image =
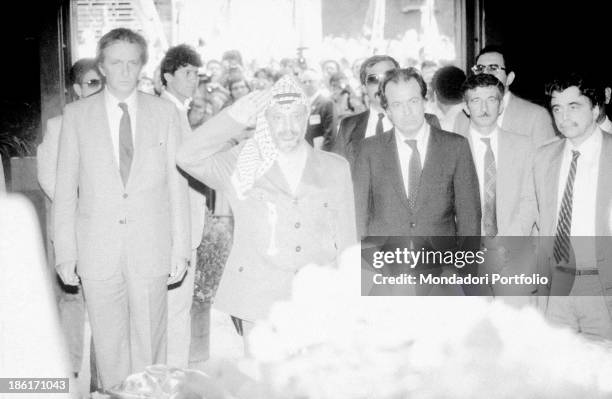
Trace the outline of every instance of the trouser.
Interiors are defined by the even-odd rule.
[[[612,315],[606,301],[599,275],[585,275],[581,276],[575,276],[570,296],[549,296],[545,312],[546,317],[554,324],[568,327],[586,338],[594,340],[612,340]],[[569,278],[561,272],[555,271],[552,282],[553,286],[557,279]]]
[[[192,250],[191,265],[181,283],[168,287],[168,322],[167,355],[167,364],[174,367],[187,368],[189,361],[189,352],[191,340],[191,308],[193,300],[195,273],[197,262],[197,249]]]
[[[108,389],[120,383],[130,374],[143,371],[146,366],[166,362],[167,304],[167,276],[153,277],[145,277],[137,275],[128,269],[123,255],[121,263],[121,272],[106,280],[93,280],[81,278],[94,341],[96,361],[102,389]]]

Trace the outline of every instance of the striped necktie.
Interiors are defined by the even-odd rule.
[[[130,115],[129,114],[127,104],[121,101],[118,105],[123,112],[120,120],[119,133],[119,148],[120,174],[124,184],[126,186],[130,171],[133,155],[133,146]]]
[[[573,188],[577,167],[577,163],[580,152],[576,151],[572,151],[572,159],[560,208],[558,218],[553,250],[554,259],[558,264],[562,261],[569,262],[571,245],[570,241],[570,237],[572,218],[573,196]]]
[[[494,154],[491,145],[491,138],[481,138],[482,142],[486,145],[486,151],[484,157],[484,201],[483,218],[484,232],[487,237],[495,237],[498,232],[496,216],[496,167]]]

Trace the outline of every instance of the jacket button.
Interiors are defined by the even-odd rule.
[[[241,272],[245,269],[243,267],[239,267],[238,270],[240,272]]]
[[[296,222],[295,224],[295,228],[298,229],[301,227],[301,226],[300,222]]]
[[[128,194],[126,193],[124,193],[122,197],[125,199],[128,198]]]
[[[298,246],[295,248],[296,252],[300,252],[301,250],[301,246]]]
[[[410,226],[411,228],[415,228],[416,227],[416,223],[412,222],[411,221]]]

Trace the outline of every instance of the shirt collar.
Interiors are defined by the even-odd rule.
[[[599,126],[595,126],[595,131],[582,143],[577,147],[568,139],[565,140],[565,152],[580,151],[581,157],[585,156],[592,160],[592,156],[593,157],[598,155],[598,152],[601,147],[603,138],[603,134],[601,129]]]
[[[174,95],[167,90],[164,90],[161,96],[171,101],[176,105],[178,109],[183,111],[187,111],[189,110],[189,106],[192,100],[192,98],[188,98],[183,102],[182,102]]]
[[[424,120],[422,125],[416,135],[412,138],[408,138],[403,135],[396,127],[395,131],[396,139],[401,142],[405,143],[405,141],[409,139],[413,139],[417,141],[417,144],[421,144],[427,142],[430,132],[428,123]]]
[[[481,140],[481,139],[488,138],[490,138],[492,143],[497,140],[498,134],[498,127],[495,127],[493,131],[488,135],[485,135],[481,133],[474,128],[472,124],[470,124],[470,128],[469,130],[473,141],[483,142]]]
[[[104,92],[105,101],[108,109],[114,110],[115,108],[119,109],[118,104],[122,102],[127,104],[128,108],[128,112],[132,113],[136,112],[137,102],[137,90],[135,89],[126,99],[122,101],[118,99],[105,87]]]

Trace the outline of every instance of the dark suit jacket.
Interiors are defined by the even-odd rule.
[[[338,133],[331,148],[331,151],[343,156],[348,160],[350,165],[354,165],[360,143],[365,137],[370,110],[341,119]],[[427,123],[436,128],[440,128],[439,120],[435,115],[426,113],[425,118]]]
[[[330,151],[333,143],[333,138],[336,128],[336,119],[334,113],[334,104],[332,100],[327,98],[320,94],[315,100],[311,108],[308,126],[305,137],[306,141],[313,146],[313,138],[322,136],[324,138],[322,150]]]
[[[468,141],[462,136],[431,127],[428,147],[422,174],[415,211],[411,210],[405,193],[399,161],[394,129],[381,135],[370,137],[362,141],[353,172],[358,232],[363,236],[480,236],[481,212],[478,179]]]

